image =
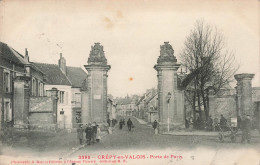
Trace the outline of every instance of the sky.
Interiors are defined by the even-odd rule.
[[[67,62],[67,66],[83,67],[87,62],[91,47],[95,42],[99,42],[103,45],[108,64],[111,65],[111,69],[108,73],[108,93],[116,97],[137,94],[143,94],[148,88],[157,87],[157,74],[153,67],[155,65],[160,52],[160,47],[166,40],[172,45],[176,56],[180,62],[180,52],[183,47],[185,39],[189,34],[197,19],[201,19],[215,27],[225,36],[226,45],[229,50],[233,51],[236,57],[236,62],[240,67],[237,73],[254,73],[253,86],[260,86],[260,77],[259,73],[260,67],[259,33],[260,7],[259,1],[255,0],[248,1],[244,0],[214,0],[210,1],[200,0],[195,1],[189,0],[180,1],[170,0],[108,0],[99,0],[95,1],[91,0],[82,1],[62,0],[37,0],[39,1],[25,0],[21,1],[15,0],[4,0],[0,2],[0,41],[4,42],[22,54],[24,54],[25,47],[29,50],[30,61],[37,62],[58,64],[59,54],[62,52]]]

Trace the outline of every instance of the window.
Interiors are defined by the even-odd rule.
[[[11,92],[11,85],[10,76],[10,72],[8,71],[4,71],[3,80],[4,93],[5,92]]]
[[[41,92],[40,85],[41,85],[40,81],[38,81],[37,90],[38,97],[39,96],[41,96]]]
[[[37,91],[36,90],[36,81],[33,77],[32,82],[32,95],[35,96],[36,96]]]
[[[47,97],[51,97],[51,91],[47,90],[46,89],[45,93]],[[58,97],[59,97],[59,96],[58,95]]]
[[[4,120],[5,122],[9,122],[12,121],[12,107],[11,102],[8,98],[8,100],[4,100]]]
[[[75,93],[75,99],[76,103],[80,103],[81,101],[81,97],[80,93]]]
[[[74,104],[72,106],[76,107],[80,107],[81,105],[81,93],[74,93],[72,96],[72,102],[70,103]]]
[[[44,96],[43,83],[39,83],[39,87],[38,85],[39,91],[39,96]]]
[[[59,91],[59,101],[62,105],[64,102],[64,91]]]
[[[65,104],[68,105],[68,92],[65,92],[64,96],[65,100]]]

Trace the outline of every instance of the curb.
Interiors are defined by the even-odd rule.
[[[211,135],[199,134],[201,135],[197,134],[176,134],[166,133],[162,133],[162,135],[166,135],[179,136],[203,136],[214,137],[218,136],[218,133],[214,134],[215,135]]]
[[[202,134],[198,135],[200,134],[176,134],[166,133],[162,133],[162,135],[166,135],[179,136],[204,136],[211,137],[215,137],[219,135],[219,133],[213,134],[215,135],[209,134],[210,135]],[[259,138],[260,136],[260,135],[251,135],[252,138]]]

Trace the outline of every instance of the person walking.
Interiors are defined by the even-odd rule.
[[[101,138],[101,130],[99,126],[100,125],[97,125],[97,129],[96,140],[98,142],[100,142]]]
[[[86,141],[89,146],[91,142],[92,132],[91,124],[89,123],[86,128],[85,130],[86,136]]]
[[[241,143],[243,143],[246,139],[248,143],[250,143],[251,135],[250,133],[252,124],[251,121],[250,117],[248,114],[242,122],[241,128],[242,130],[242,138]]]
[[[193,130],[193,126],[194,122],[192,115],[189,120],[189,130],[192,131]]]
[[[95,144],[96,141],[97,129],[97,125],[95,121],[92,126],[92,139]]]
[[[188,129],[189,127],[189,122],[188,118],[185,118],[185,128]]]
[[[84,130],[82,126],[83,125],[79,125],[79,127],[77,129],[77,136],[79,140],[80,145],[82,145],[83,139],[83,134]]]
[[[220,128],[223,130],[221,131],[226,131],[226,127],[227,121],[221,113],[220,124]]]
[[[125,118],[123,118],[123,127],[125,124]]]
[[[123,127],[123,123],[124,124],[122,119],[120,119],[119,125],[120,131]]]
[[[108,126],[110,127],[111,121],[110,119],[107,119]]]
[[[198,116],[196,122],[195,126],[196,124],[196,129],[201,129],[202,125],[202,122],[200,117]]]
[[[153,124],[154,132],[156,134],[158,134],[158,122],[155,120]]]
[[[131,131],[131,129],[133,125],[133,124],[130,118],[129,118],[127,122],[128,130]]]
[[[238,114],[237,119],[237,129],[241,129],[242,120],[240,116]]]
[[[210,115],[207,121],[207,130],[209,131],[213,131],[213,119],[211,117]]]

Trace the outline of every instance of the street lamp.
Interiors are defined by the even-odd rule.
[[[170,118],[169,105],[171,97],[171,93],[169,91],[167,95],[167,99],[168,113],[168,122],[167,120],[168,124],[168,133],[170,129],[170,128],[169,124],[170,126]]]

